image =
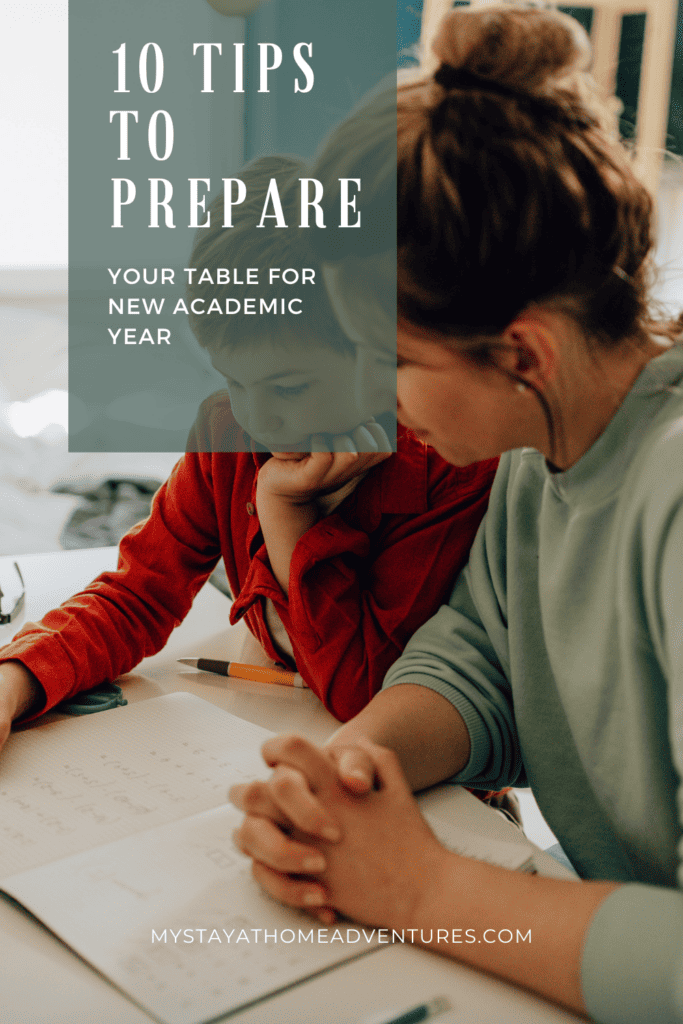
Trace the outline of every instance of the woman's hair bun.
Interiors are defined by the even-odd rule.
[[[443,65],[453,69],[458,69],[514,90],[533,94],[544,93],[558,80],[587,66],[591,55],[590,43],[586,32],[576,20],[558,11],[507,4],[455,9],[443,20],[433,44],[433,50]]]

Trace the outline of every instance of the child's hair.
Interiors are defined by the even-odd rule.
[[[589,39],[577,21],[559,12],[510,5],[455,9],[445,18],[433,46],[441,65],[433,76],[415,78],[399,86],[397,102],[398,174],[398,310],[407,323],[432,329],[475,358],[486,359],[492,353],[491,335],[499,335],[526,306],[541,303],[570,315],[593,345],[615,346],[627,338],[643,341],[649,331],[673,337],[683,325],[654,321],[649,306],[652,199],[631,170],[629,156],[616,139],[592,80],[583,71],[590,55]],[[368,173],[368,193],[383,194],[378,174],[391,179],[385,160],[393,115],[386,97],[373,100],[330,139],[314,171],[327,187],[325,175],[341,164],[346,174]],[[338,241],[319,232],[316,244],[324,260],[345,257]],[[358,140],[353,159],[348,152],[352,136]]]
[[[284,345],[291,341],[310,347],[326,347],[343,354],[353,355],[356,349],[342,331],[333,314],[321,275],[320,261],[308,244],[305,229],[299,228],[299,178],[309,176],[306,164],[292,157],[274,156],[258,159],[245,167],[239,174],[247,189],[246,200],[233,208],[233,228],[223,228],[223,195],[217,196],[209,206],[210,226],[197,232],[189,264],[195,269],[192,283],[187,286],[188,304],[197,299],[205,300],[197,307],[207,311],[215,299],[223,312],[189,312],[190,326],[201,347],[217,350],[244,348],[265,338],[278,339]],[[276,179],[287,228],[275,227],[269,219],[258,229],[271,180]],[[269,284],[269,268],[309,269],[315,272],[315,283],[285,284],[281,277]],[[227,299],[245,300],[255,298],[257,313],[224,313]],[[301,299],[301,313],[281,313],[281,301],[289,302],[293,298]],[[231,283],[236,270],[240,283],[216,284],[218,267],[229,271]],[[259,313],[261,299],[268,304],[275,300],[278,313]],[[247,268],[258,269],[259,284],[247,284]],[[209,271],[211,281],[199,282],[204,271]]]

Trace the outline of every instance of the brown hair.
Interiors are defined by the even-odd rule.
[[[433,46],[441,64],[434,76],[398,87],[398,312],[407,322],[468,341],[463,347],[484,357],[487,347],[485,336],[498,335],[528,305],[542,303],[572,316],[590,342],[612,347],[627,338],[642,342],[649,330],[672,337],[683,325],[654,322],[649,310],[652,199],[630,168],[627,153],[609,137],[609,127],[588,76],[583,73],[590,51],[588,39],[577,21],[554,11],[508,6],[456,9],[445,18]]]

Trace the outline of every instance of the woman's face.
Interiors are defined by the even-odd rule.
[[[451,464],[461,466],[500,455],[504,451],[526,444],[518,412],[519,397],[507,376],[494,367],[482,367],[441,344],[398,328],[398,420],[412,430]]]

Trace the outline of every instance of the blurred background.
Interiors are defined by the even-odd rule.
[[[173,454],[68,453],[66,440],[67,380],[67,113],[68,0],[6,0],[0,11],[0,132],[3,154],[0,170],[0,554],[10,554],[114,543],[125,527],[141,517],[156,483],[167,475],[177,456]],[[604,85],[615,89],[623,105],[620,126],[623,136],[637,143],[641,153],[639,170],[658,198],[658,297],[673,311],[683,300],[683,0],[604,0],[561,9],[575,15],[591,33],[596,51],[593,74]],[[302,40],[315,30],[310,16],[330,18],[333,8],[279,0],[175,0],[174,18],[187,18],[194,30],[198,19],[219,19],[234,41],[268,38],[285,31]],[[248,95],[231,97],[226,151],[218,156],[223,173],[234,173],[245,160],[264,152],[302,150],[297,140],[299,126]],[[396,67],[417,63],[419,42],[426,43],[451,0],[398,0]],[[344,83],[343,66],[335,77],[337,92],[318,96],[312,140],[320,140],[386,69],[369,67],[367,83]],[[333,9],[339,19],[340,55],[347,46],[363,46],[363,4],[353,1]],[[195,373],[206,394],[218,385],[197,348]]]

